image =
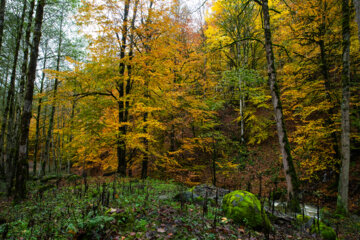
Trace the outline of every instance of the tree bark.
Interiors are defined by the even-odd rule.
[[[356,20],[358,27],[358,37],[360,42],[360,0],[353,0],[353,1],[355,8],[356,16]]]
[[[4,24],[5,14],[6,4],[6,0],[1,0],[0,5],[0,53],[1,55],[2,43],[3,36]]]
[[[148,175],[148,171],[149,151],[149,143],[146,137],[143,138],[143,143],[145,147],[145,150],[143,154],[142,166],[141,177],[142,179],[146,179]],[[144,97],[147,102],[150,96],[149,91],[149,81],[148,77],[145,77],[145,90]],[[151,17],[152,9],[154,1],[150,0],[150,6],[149,4],[148,14],[146,22],[148,25],[151,21]],[[145,112],[143,118],[144,126],[143,131],[146,135],[147,133],[147,122],[149,114],[145,109]],[[149,53],[151,50],[150,46],[145,43],[144,46],[146,53]],[[148,42],[151,38],[151,33],[147,33],[147,34],[146,38]],[[147,105],[146,101],[145,105]]]
[[[29,66],[27,77],[27,86],[25,94],[25,99],[21,119],[21,132],[19,150],[19,158],[17,164],[16,176],[15,193],[15,200],[18,201],[26,197],[26,182],[27,160],[27,148],[29,132],[29,128],[30,122],[32,115],[32,105],[33,99],[34,83],[36,76],[36,70],[39,47],[41,36],[41,31],[43,20],[45,1],[47,0],[38,0],[35,19],[35,24],[32,49],[31,50]]]
[[[7,164],[8,191],[8,195],[10,195],[13,184],[12,184],[15,171],[16,164],[14,159],[16,143],[15,144],[16,139],[14,129],[14,122],[15,114],[14,116],[15,102],[15,89],[16,71],[19,53],[21,40],[23,31],[23,27],[26,10],[26,0],[24,0],[23,5],[22,13],[21,15],[15,42],[14,59],[13,57],[12,73],[10,79],[10,85],[8,90],[7,103],[4,113],[3,118],[0,145],[1,143],[0,152],[2,149],[1,156]],[[2,152],[5,147],[5,135],[7,132],[6,141],[6,152]]]
[[[126,49],[128,29],[128,16],[129,12],[130,0],[125,0],[123,19],[122,34],[120,50],[120,56],[119,73],[122,78],[118,83],[119,101],[118,100],[119,116],[119,124],[126,122],[125,115],[125,102],[124,98],[125,94],[124,90],[125,78],[125,69],[126,65],[124,61]],[[119,132],[117,147],[117,151],[118,165],[117,172],[122,176],[126,176],[126,141],[125,143],[126,127],[121,125],[118,130]]]
[[[26,77],[28,61],[28,56],[30,43],[31,29],[33,17],[33,13],[35,4],[35,0],[31,0],[30,4],[30,8],[28,13],[27,26],[25,36],[25,46],[23,52],[23,58],[21,78],[19,86],[20,90],[19,91],[19,100],[20,98],[19,105],[19,109],[21,110],[23,98],[25,84],[26,82]]]
[[[53,93],[53,98],[50,115],[48,132],[47,134],[45,148],[45,158],[43,162],[42,171],[42,176],[45,175],[45,170],[46,164],[48,164],[49,170],[50,173],[50,147],[52,139],[52,134],[54,122],[54,118],[56,109],[56,97],[58,85],[58,78],[55,78]],[[63,12],[62,12],[60,25],[59,42],[57,54],[56,71],[59,71],[60,67],[61,52],[62,44],[62,34],[63,20]]]
[[[350,100],[350,17],[349,0],[342,0],[342,27],[343,49],[342,60],[343,64],[342,77],[342,92],[341,115],[341,160],[342,164],[341,168],[340,175],[338,190],[337,206],[337,210],[341,212],[348,213],[348,201],[349,179],[350,153],[350,108],[349,104]]]
[[[298,195],[299,191],[299,183],[293,163],[293,160],[291,154],[290,147],[286,131],[284,122],[281,102],[279,88],[277,82],[276,72],[274,58],[271,35],[270,20],[269,9],[268,4],[268,0],[262,0],[263,25],[264,29],[265,37],[265,47],[267,60],[268,70],[268,83],[270,87],[273,105],[275,113],[275,117],[280,148],[283,163],[284,173],[286,179],[289,205],[292,210],[296,212],[300,210]]]
[[[2,159],[2,155],[3,139],[3,134],[1,131],[0,136],[0,170],[0,174],[5,177],[5,162],[3,158]],[[9,69],[9,65],[6,66],[5,77],[4,76],[5,81],[1,83],[4,84],[3,94],[2,99],[2,106],[5,106],[6,95],[6,91],[8,83],[8,79]]]
[[[36,125],[36,130],[35,145],[34,150],[33,169],[33,173],[34,177],[36,175],[37,165],[37,157],[39,144],[40,130],[40,121],[42,102],[42,98],[41,96],[38,100],[37,112]],[[45,72],[43,72],[42,75],[40,85],[40,92],[38,93],[42,94],[44,85],[45,76]],[[45,44],[45,54],[44,58],[43,69],[46,69],[47,55],[47,50],[48,52],[47,45],[47,41]]]

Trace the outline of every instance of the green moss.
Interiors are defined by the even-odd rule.
[[[336,240],[336,233],[333,228],[330,227],[326,225],[321,221],[319,223],[319,229],[316,221],[311,228],[311,233],[315,233],[319,234],[319,230],[320,228],[320,233],[321,237],[325,240]]]
[[[271,226],[270,222],[263,208],[261,212],[261,206],[260,202],[255,195],[251,193],[246,191],[239,190],[230,193],[224,196],[223,203],[222,207],[226,215],[226,217],[230,218],[234,220],[234,222],[244,224],[255,229],[270,230]]]
[[[303,224],[307,223],[310,219],[310,217],[305,215],[304,214],[304,218],[303,216],[299,214],[299,215],[296,216],[296,220],[298,224]]]

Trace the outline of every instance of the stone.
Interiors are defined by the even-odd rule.
[[[177,194],[174,198],[175,201],[190,203],[195,202],[200,202],[202,198],[196,194],[192,192],[187,191],[185,192],[181,192]]]
[[[270,231],[272,227],[268,217],[265,212],[265,210],[261,208],[261,204],[255,195],[246,191],[238,190],[230,193],[224,196],[222,204],[222,207],[226,217],[232,219],[235,223],[244,224],[257,230],[265,230]]]

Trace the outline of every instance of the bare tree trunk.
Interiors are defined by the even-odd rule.
[[[145,150],[142,162],[141,180],[142,179],[146,179],[148,175],[148,167],[149,155],[148,153],[149,149],[149,145],[148,141],[146,137],[145,138],[144,136],[143,141],[145,148]],[[143,119],[144,123],[146,123],[147,122],[148,114],[149,113],[145,112],[144,115]],[[146,124],[145,124],[144,128],[144,132],[146,135],[147,131],[147,127]],[[147,95],[144,97],[148,97]]]
[[[24,91],[24,89],[26,81],[26,77],[28,61],[28,57],[30,42],[31,30],[33,15],[34,8],[35,4],[35,0],[31,0],[30,4],[30,8],[28,14],[27,25],[25,37],[25,46],[23,52],[23,58],[22,69],[21,78],[19,86],[19,99],[20,99],[18,108],[18,115],[20,116],[21,115],[21,111],[24,95],[23,97]]]
[[[149,152],[149,143],[146,137],[143,138],[143,143],[145,147],[145,150],[143,154],[142,166],[141,177],[143,179],[147,178],[148,174],[148,170]],[[149,79],[145,79],[145,90],[144,97],[147,102],[150,96],[149,91]],[[148,14],[146,22],[146,24],[149,24],[151,20],[152,9],[154,2],[153,0],[150,0],[150,4],[148,10]],[[143,118],[144,126],[143,131],[146,135],[147,133],[147,123],[149,113],[145,111]],[[151,51],[151,47],[145,43],[144,46],[146,53],[148,53]],[[152,37],[150,33],[148,33],[146,37],[146,41],[149,41]],[[147,104],[146,102],[145,105]]]
[[[338,189],[337,210],[341,212],[348,213],[348,201],[349,179],[350,153],[350,108],[349,104],[350,100],[350,17],[349,0],[342,0],[342,22],[343,52],[342,59],[343,63],[342,78],[342,93],[341,116],[341,160],[342,164],[340,174],[339,184]]]
[[[358,27],[358,37],[360,42],[360,0],[353,0],[353,1],[355,8],[356,16],[356,20]]]
[[[75,113],[76,101],[74,101],[72,105],[72,109],[70,119],[70,125],[72,128],[73,124],[73,119],[75,115]],[[67,163],[67,173],[70,174],[70,159],[68,156]],[[69,138],[69,143],[71,143],[73,138],[73,136],[71,132]]]
[[[4,24],[5,14],[6,4],[6,0],[1,0],[0,5],[0,53],[1,55],[2,43],[3,36]]]
[[[3,142],[4,135],[2,135],[6,133],[1,132],[0,135],[0,174],[5,177],[5,161],[2,157]],[[8,83],[9,67],[9,65],[7,65],[6,70],[5,77],[5,81],[1,83],[5,84],[4,85],[4,88],[2,102],[2,106],[5,106],[5,100],[7,99],[6,95],[6,91]]]
[[[16,150],[15,149],[17,145],[16,142],[16,135],[14,125],[15,114],[14,113],[16,103],[15,102],[15,88],[16,72],[20,47],[22,37],[24,21],[26,12],[26,0],[24,0],[23,5],[22,13],[19,24],[17,33],[16,40],[12,70],[10,81],[10,86],[8,92],[8,99],[7,103],[3,117],[2,130],[2,146],[0,148],[5,149],[4,144],[5,134],[7,131],[6,143],[6,151],[2,153],[2,157],[7,164],[8,184],[8,194],[10,196],[13,184],[13,179],[15,175],[15,169],[16,163],[15,154]]]
[[[132,63],[134,47],[135,27],[135,22],[138,8],[139,0],[135,0],[133,11],[133,15],[130,28],[130,37],[129,35],[130,40],[129,55],[129,62],[130,62],[127,66],[128,73],[128,77],[126,82],[125,93],[125,107],[124,122],[127,122],[129,118],[129,114],[130,104],[129,95],[131,91],[132,87]],[[126,168],[128,168],[127,164],[131,165],[131,156],[128,157],[126,164]],[[123,135],[124,134],[125,136],[127,132],[127,126],[125,126]],[[132,173],[130,168],[129,177],[130,177],[131,173]]]
[[[35,145],[34,150],[33,169],[33,175],[35,176],[37,168],[37,157],[39,144],[40,130],[40,121],[42,102],[42,98],[41,96],[38,100],[37,112],[36,125],[36,130]],[[40,84],[40,92],[38,93],[42,94],[44,85],[45,76],[45,72],[43,72]],[[47,55],[47,50],[48,52],[47,45],[47,41],[45,44],[45,54],[44,58],[43,69],[46,69]]]
[[[17,164],[16,174],[15,195],[15,200],[18,201],[26,197],[26,182],[27,160],[27,149],[29,132],[29,128],[30,122],[32,115],[32,105],[33,99],[34,83],[36,76],[36,70],[38,54],[39,47],[41,36],[41,31],[43,20],[45,0],[39,0],[36,11],[32,50],[31,51],[29,66],[27,80],[27,88],[26,88],[24,105],[21,118],[21,132],[19,150],[19,158]]]
[[[242,87],[242,80],[240,74],[239,76],[239,93],[240,91],[239,98],[239,110],[241,119],[240,120],[240,139],[242,144],[245,143],[244,134],[244,107],[243,109],[244,104],[244,100],[243,93],[244,89]]]
[[[125,102],[123,98],[125,94],[124,90],[125,78],[125,66],[126,66],[124,61],[126,49],[126,43],[128,31],[128,16],[129,12],[130,0],[126,0],[125,2],[123,18],[122,34],[120,50],[120,59],[121,61],[119,65],[119,74],[123,78],[119,80],[118,85],[119,98],[118,102],[119,114],[119,123],[121,124],[125,122]],[[118,165],[117,172],[122,176],[126,176],[126,144],[125,140],[126,128],[125,126],[119,126],[119,133],[117,147],[117,151]]]
[[[289,203],[291,209],[296,212],[300,210],[298,195],[299,191],[299,183],[293,163],[293,160],[291,154],[290,147],[286,131],[284,122],[281,102],[279,88],[277,83],[273,49],[272,44],[270,22],[270,18],[268,4],[268,0],[262,0],[262,9],[264,25],[265,37],[265,47],[267,59],[268,71],[269,80],[268,81],[270,88],[275,115],[277,130],[282,158],[284,170],[284,174],[286,179],[288,195],[288,199]]]
[[[52,139],[52,134],[54,122],[54,118],[56,109],[56,97],[58,85],[58,78],[55,78],[53,93],[53,101],[52,103],[50,116],[49,123],[48,133],[47,133],[45,149],[45,160],[44,158],[42,169],[43,169],[42,176],[46,173],[45,172],[46,163],[48,163],[49,171],[50,173],[50,147]],[[62,34],[63,20],[63,14],[62,12],[60,25],[59,42],[57,56],[56,72],[57,71],[59,71],[60,67],[61,50],[62,46],[62,38],[63,32]],[[53,160],[53,164],[55,164],[54,159]]]
[[[216,167],[217,153],[216,144],[217,144],[215,139],[214,138],[213,136],[213,154],[212,158],[213,156],[212,163],[212,183],[215,187],[217,182],[216,173]]]

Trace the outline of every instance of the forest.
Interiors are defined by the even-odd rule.
[[[0,239],[254,239],[360,239],[360,0],[0,0]]]

